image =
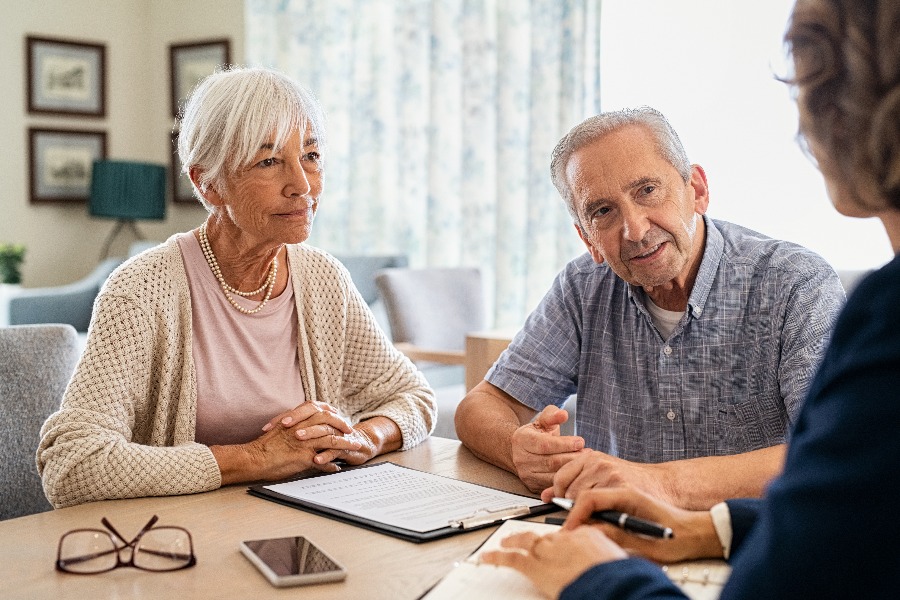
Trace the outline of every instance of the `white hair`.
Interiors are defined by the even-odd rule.
[[[197,166],[202,171],[195,194],[207,209],[211,209],[200,192],[211,186],[222,191],[226,190],[225,177],[234,174],[251,163],[262,145],[272,142],[279,149],[294,132],[304,135],[308,126],[311,136],[317,140],[320,154],[324,154],[324,118],[317,102],[310,92],[285,75],[271,69],[231,67],[216,72],[202,80],[192,93],[185,106],[178,136],[178,152],[184,173]]]
[[[573,193],[569,186],[566,171],[569,160],[574,152],[610,133],[628,125],[640,125],[646,127],[656,141],[657,149],[662,157],[676,169],[685,182],[689,181],[691,176],[691,166],[679,137],[662,113],[650,107],[644,106],[602,113],[589,118],[574,127],[558,142],[551,155],[551,177],[554,185],[565,202],[568,210],[576,225],[581,224],[575,207]]]

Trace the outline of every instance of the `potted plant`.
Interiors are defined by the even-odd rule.
[[[21,244],[0,244],[0,283],[9,284],[21,284],[21,265],[24,259],[25,251],[25,246]]]

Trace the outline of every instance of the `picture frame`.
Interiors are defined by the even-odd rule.
[[[53,115],[74,115],[92,117],[106,117],[106,49],[104,44],[46,37],[26,36],[27,105],[29,113]]]
[[[171,153],[172,185],[173,201],[177,203],[192,203],[197,201],[193,193],[193,187],[188,176],[181,172],[182,164],[177,150],[178,136],[178,131],[171,133]]]
[[[61,202],[85,203],[90,197],[90,181],[93,161],[106,159],[106,131],[29,128],[30,199],[32,203]]]
[[[205,77],[214,73],[216,69],[222,67],[227,69],[230,64],[230,40],[222,38],[181,44],[170,44],[171,100],[171,110],[174,117],[178,118],[186,100],[198,82]]]

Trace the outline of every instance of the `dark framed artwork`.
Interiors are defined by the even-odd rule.
[[[31,36],[26,36],[27,86],[27,103],[29,113],[60,115],[73,115],[99,117],[105,117],[106,100],[105,45],[101,44]]]
[[[65,130],[29,128],[30,199],[32,203],[55,202],[84,202],[89,199],[91,173],[94,160],[106,159],[106,131]]]
[[[173,132],[171,136],[171,160],[173,201],[179,203],[191,203],[196,202],[193,192],[193,187],[187,174],[181,173],[182,165],[177,149],[178,137],[178,132]]]
[[[193,89],[200,80],[213,73],[218,68],[227,68],[230,64],[230,43],[228,39],[216,39],[190,43],[170,45],[171,81],[171,110],[173,116],[179,117],[185,102]]]

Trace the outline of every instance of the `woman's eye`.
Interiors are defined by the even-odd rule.
[[[321,154],[317,151],[313,151],[311,152],[310,152],[306,155],[308,160],[311,160],[315,162],[319,162],[321,158]]]
[[[268,158],[264,159],[258,163],[259,166],[266,167],[270,167],[275,165],[276,164],[276,160],[278,160],[273,157]]]

